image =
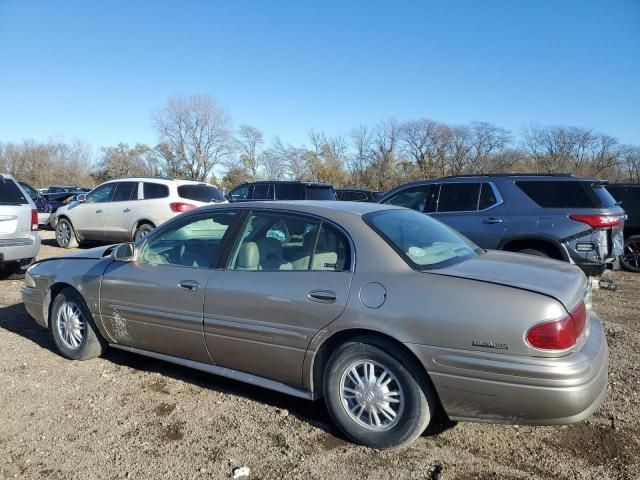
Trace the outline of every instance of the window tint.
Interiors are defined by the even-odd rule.
[[[480,191],[480,183],[443,183],[441,186],[437,211],[442,212],[471,211],[476,211],[478,207],[478,202]]]
[[[230,192],[229,196],[232,201],[242,200],[246,200],[250,198],[250,193],[251,185],[245,185],[238,187],[231,192]]]
[[[352,192],[352,201],[364,202],[368,200],[368,197],[366,193],[362,192]]]
[[[263,183],[259,184],[255,184],[253,190],[252,199],[264,200],[268,200],[273,199],[273,184]]]
[[[7,204],[11,205],[20,204],[27,204],[29,203],[26,197],[15,182],[10,179],[5,179],[4,177],[0,177],[0,204]]]
[[[598,208],[603,206],[591,183],[583,181],[519,181],[515,184],[528,196],[536,203],[543,208]],[[595,188],[602,188],[600,185]]]
[[[598,199],[601,206],[604,207],[611,207],[616,205],[616,201],[612,195],[607,191],[604,185],[600,185],[596,184],[597,185],[592,185],[592,190]]]
[[[289,271],[294,270],[324,270],[337,271],[349,269],[350,255],[349,244],[342,234],[329,225],[321,224],[320,220],[292,215],[283,215],[275,213],[255,212],[249,217],[240,241],[231,257],[230,268],[237,270]]]
[[[400,206],[413,209],[422,212],[431,212],[435,211],[436,198],[437,198],[438,185],[428,184],[408,188],[401,191],[382,203]]]
[[[117,182],[117,186],[115,188],[111,201],[128,201],[133,199],[137,199],[138,195],[138,182]]]
[[[222,242],[227,231],[239,216],[239,212],[217,212],[209,213],[205,216],[200,215],[172,224],[170,228],[159,231],[149,239],[143,248],[138,261],[149,264],[163,264],[186,267],[209,268],[216,265]]]
[[[497,203],[497,199],[493,190],[492,186],[488,183],[483,183],[481,187],[480,197],[478,205],[478,210],[484,210],[496,204]]]
[[[478,255],[481,251],[476,245],[452,229],[428,216],[413,211],[401,210],[388,210],[370,213],[364,216],[365,221],[392,246],[397,253],[412,267],[419,270],[438,268],[451,265]]]
[[[188,184],[178,186],[177,190],[179,196],[183,198],[200,202],[209,203],[213,202],[218,203],[226,200],[215,186],[204,184]]]
[[[143,187],[143,199],[152,199],[165,198],[169,196],[169,189],[167,185],[161,184],[156,183],[144,182]]]
[[[115,186],[115,183],[110,183],[99,186],[95,189],[88,194],[87,194],[86,198],[89,203],[100,203],[109,202]]]
[[[316,186],[310,186],[305,186],[306,195],[306,199],[311,200],[336,200],[336,195],[334,190],[332,187]]]
[[[276,183],[275,186],[275,198],[281,200],[300,200],[304,199],[304,190],[303,185],[299,184],[291,183]]]

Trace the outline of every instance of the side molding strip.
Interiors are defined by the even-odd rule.
[[[182,358],[159,353],[116,344],[109,344],[111,347],[138,354],[191,368],[256,386],[263,388],[272,390],[299,398],[310,400],[315,400],[315,395],[308,390],[296,387],[255,375],[211,364],[204,363]]]

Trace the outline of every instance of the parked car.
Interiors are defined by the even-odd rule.
[[[85,193],[91,190],[90,189],[86,189],[73,185],[68,185],[64,186],[51,186],[47,189],[46,193],[47,195],[51,194],[66,193],[76,193],[74,194]]]
[[[589,281],[577,267],[559,261],[513,253],[485,251],[435,219],[408,209],[369,203],[304,201],[216,205],[189,212],[162,225],[138,242],[98,248],[57,259],[44,260],[30,268],[21,292],[28,312],[40,325],[49,328],[59,352],[68,359],[83,360],[101,355],[108,345],[308,399],[324,398],[331,418],[350,440],[375,448],[395,447],[416,439],[432,420],[440,404],[451,420],[536,424],[564,424],[583,420],[598,407],[607,389],[608,350],[601,322],[591,309]]]
[[[627,219],[624,225],[624,251],[620,258],[622,266],[627,270],[636,272],[640,272],[640,184],[608,184],[606,188],[616,201],[618,201],[627,214]]]
[[[459,231],[483,248],[518,252],[577,263],[588,275],[598,275],[622,253],[623,241],[624,212],[605,188],[606,182],[595,178],[577,177],[572,175],[502,174],[452,177],[416,182],[401,186],[388,193],[380,202],[412,208],[433,216]]]
[[[30,197],[37,209],[38,213],[38,222],[40,226],[48,225],[50,216],[54,209],[51,200],[25,182],[18,182],[23,189]]]
[[[38,212],[28,193],[18,184],[12,176],[5,174],[0,174],[0,266],[4,275],[10,278],[21,278],[27,267],[31,264],[38,253],[40,245],[40,238],[38,228]]]
[[[336,192],[337,199],[343,201],[375,202],[378,202],[384,195],[384,193],[374,191],[365,189],[337,189]]]
[[[327,184],[310,182],[288,181],[257,181],[259,182],[245,183],[234,188],[227,196],[230,202],[237,202],[254,200],[336,200],[336,193],[333,187]]]
[[[200,182],[154,177],[148,178],[126,178],[105,182],[86,194],[77,195],[76,200],[57,209],[52,220],[56,230],[56,240],[59,246],[66,248],[77,247],[79,242],[87,240],[117,242],[121,241],[136,240],[171,218],[185,211],[214,202],[227,202],[215,186]]]

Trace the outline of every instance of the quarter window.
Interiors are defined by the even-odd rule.
[[[181,222],[174,223],[168,228],[159,231],[149,239],[139,257],[138,261],[142,263],[160,265],[164,264],[183,267],[204,268],[214,267],[217,263],[221,248],[221,245],[228,230],[238,218],[239,212],[215,212],[188,218]]]
[[[156,183],[144,182],[143,187],[143,199],[152,199],[165,198],[169,196],[169,189],[167,185]]]

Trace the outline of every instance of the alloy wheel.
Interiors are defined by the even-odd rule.
[[[629,270],[636,271],[640,271],[640,240],[635,240],[629,239],[625,244],[623,253],[622,260],[624,264]]]
[[[85,331],[85,322],[80,308],[74,302],[66,302],[59,308],[56,319],[56,326],[60,338],[67,348],[74,349],[78,348],[82,343]]]
[[[60,221],[58,225],[56,230],[56,234],[57,240],[60,245],[65,246],[69,244],[71,237],[71,230],[68,223],[64,221]]]

